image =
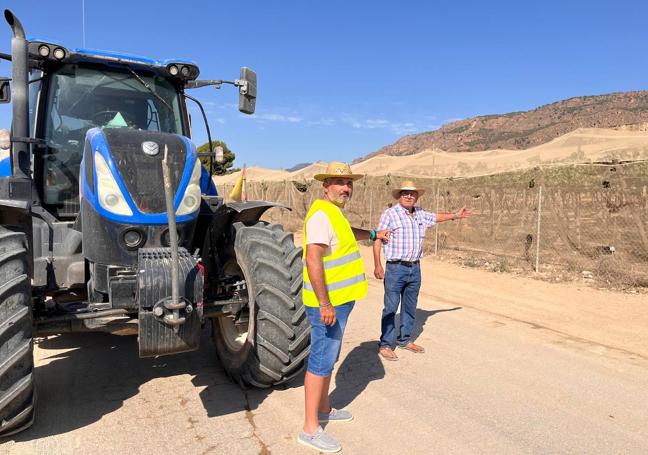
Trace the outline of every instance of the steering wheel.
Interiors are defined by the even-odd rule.
[[[128,114],[122,111],[112,110],[103,110],[105,111],[100,111],[91,116],[91,120],[94,124],[104,126],[108,123],[119,113],[124,119],[124,120],[129,127],[134,127],[136,124],[130,114]]]

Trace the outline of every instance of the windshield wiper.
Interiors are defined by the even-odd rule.
[[[129,67],[127,67],[127,68],[134,77],[152,94],[160,101],[170,110],[173,111],[172,107],[158,94],[150,87],[148,83],[141,78],[136,72]]]

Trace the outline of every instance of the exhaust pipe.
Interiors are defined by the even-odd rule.
[[[29,144],[28,91],[28,49],[23,26],[16,16],[9,10],[5,9],[4,14],[6,21],[12,29],[13,35],[11,43],[12,69],[12,105],[13,111],[11,144],[12,170],[14,178],[30,178],[31,168]]]
[[[164,152],[164,157],[162,161],[162,165],[166,205],[168,220],[169,244],[171,252],[171,276],[172,294],[170,304],[165,304],[166,308],[172,310],[172,315],[165,316],[165,323],[173,325],[173,330],[177,333],[179,329],[179,324],[184,323],[186,318],[180,316],[180,309],[186,308],[186,302],[179,302],[179,269],[178,240],[177,229],[173,199],[174,194],[168,162],[168,147],[165,143]]]

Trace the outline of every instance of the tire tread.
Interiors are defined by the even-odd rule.
[[[301,299],[302,277],[302,249],[295,246],[292,233],[284,232],[281,225],[258,222],[252,225],[235,222],[236,238],[234,247],[239,265],[246,265],[250,273],[251,287],[254,291],[254,298],[256,309],[256,333],[254,337],[254,349],[250,349],[247,359],[237,368],[229,368],[220,350],[224,349],[216,335],[217,351],[230,375],[237,381],[256,387],[267,387],[280,384],[296,376],[304,367],[310,347],[310,328]]]

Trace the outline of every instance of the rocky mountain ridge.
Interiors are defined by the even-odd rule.
[[[449,123],[434,131],[405,136],[394,143],[353,161],[360,162],[377,155],[388,155],[397,156],[414,154],[426,150],[442,150],[448,152],[469,152],[496,149],[505,149],[514,150],[525,149],[546,143],[577,128],[612,128],[628,125],[634,125],[648,122],[648,91],[610,93],[603,95],[575,97],[541,106],[533,110],[503,114],[484,115]]]

